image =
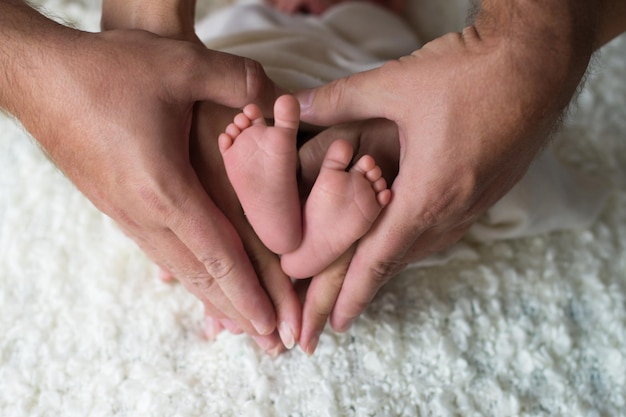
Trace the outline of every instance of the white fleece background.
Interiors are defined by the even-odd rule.
[[[296,349],[275,359],[265,356],[247,337],[223,334],[213,343],[201,338],[202,307],[179,285],[166,285],[156,280],[154,267],[109,219],[100,214],[46,159],[18,125],[0,115],[0,416],[581,416],[626,416],[626,38],[621,37],[604,49],[556,141],[556,154],[570,167],[602,177],[611,195],[598,221],[588,229],[485,244],[467,242],[479,255],[479,259],[407,271],[391,281],[347,334],[323,333],[317,353],[311,359]],[[56,14],[92,31],[98,29],[98,1],[40,1]]]

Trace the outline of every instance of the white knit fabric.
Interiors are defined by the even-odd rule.
[[[467,239],[463,242],[471,257],[432,267],[410,269],[389,282],[350,331],[342,335],[324,331],[317,353],[311,359],[296,349],[275,359],[268,358],[245,336],[222,335],[213,343],[201,338],[202,306],[179,285],[166,285],[155,279],[155,268],[109,219],[98,212],[46,159],[19,125],[0,115],[0,416],[27,416],[569,416],[626,416],[626,55],[626,38],[622,37],[607,46],[553,145],[553,153],[561,163],[554,165],[568,170],[564,190],[571,178],[596,176],[609,195],[596,221],[581,228],[492,241]],[[42,2],[59,16],[88,29],[97,30],[99,2],[50,0]]]

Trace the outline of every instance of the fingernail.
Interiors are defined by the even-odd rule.
[[[279,335],[284,345],[287,349],[292,349],[295,344],[295,339],[294,334],[291,328],[287,322],[284,321],[279,324],[278,329]]]
[[[267,335],[271,334],[274,330],[275,326],[264,323],[258,321],[252,320],[251,323],[255,329],[259,334],[260,335]]]
[[[158,272],[158,276],[160,280],[166,283],[169,283],[174,281],[174,278],[172,274],[161,268],[159,268]]]
[[[303,112],[311,107],[311,105],[313,98],[313,90],[303,90],[296,93],[295,96],[296,97],[300,104],[300,108],[301,112]]]
[[[236,325],[233,321],[226,319],[221,319],[220,324],[230,332],[233,334],[240,334],[243,332],[240,327]]]
[[[211,341],[215,340],[217,336],[221,330],[220,326],[217,322],[217,321],[210,317],[205,318],[205,325],[204,329],[206,338]]]
[[[266,337],[260,336],[252,336],[252,338],[260,348],[267,352],[269,352],[275,349],[276,349],[277,344],[270,339]]]
[[[316,333],[310,340],[308,344],[305,349],[305,353],[309,356],[313,355],[319,342],[320,337],[320,333]]]
[[[266,350],[266,353],[272,357],[272,358],[276,358],[280,353],[282,353],[284,348],[282,344],[278,344],[278,345],[271,349]]]
[[[348,330],[352,327],[353,324],[355,319],[345,316],[347,317],[343,317],[333,320],[333,323],[331,323],[333,329],[338,332],[344,332]]]

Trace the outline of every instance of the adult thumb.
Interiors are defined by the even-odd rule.
[[[318,88],[299,91],[295,95],[301,106],[301,119],[308,123],[323,126],[335,125],[335,124],[386,116],[386,99],[392,92],[382,90],[380,80],[381,72],[377,69],[351,75],[334,81]]]
[[[247,104],[254,103],[260,106],[264,114],[268,115],[272,113],[273,104],[277,97],[284,93],[266,74],[261,64],[254,60],[204,48],[197,56],[196,62],[190,75],[191,79],[187,85],[190,96],[193,101],[201,101],[208,100],[228,107],[241,108]]]

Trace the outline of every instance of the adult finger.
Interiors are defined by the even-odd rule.
[[[198,288],[209,300],[215,293],[216,289],[212,287],[215,282],[221,290],[243,317],[250,322],[259,334],[264,335],[271,334],[275,327],[275,316],[273,307],[258,280],[238,235],[233,226],[209,198],[196,179],[195,184],[190,185],[190,189],[179,194],[188,198],[178,204],[178,210],[169,218],[168,225],[178,240],[163,241],[163,247],[168,249],[164,253],[179,254],[175,259],[168,255],[168,262],[176,264],[169,269],[192,286]],[[181,261],[181,256],[186,259],[184,246],[188,248],[195,258]],[[181,274],[176,271],[176,267],[191,268],[195,269]],[[204,271],[195,270],[198,262],[203,266]]]
[[[277,97],[284,93],[284,90],[278,87],[267,76],[261,64],[253,60],[217,51],[207,49],[197,45],[195,59],[188,64],[189,77],[173,77],[176,84],[180,89],[174,91],[185,91],[188,97],[181,97],[193,101],[212,101],[233,108],[240,108],[249,103],[255,103],[259,105],[265,114],[271,114],[274,102]]]
[[[174,271],[174,275],[180,276],[182,284],[203,303],[207,318],[205,324],[205,333],[208,338],[214,338],[224,328],[235,334],[239,334],[243,331],[251,335],[257,344],[264,350],[274,356],[284,347],[277,331],[272,331],[268,333],[260,333],[258,328],[251,326],[251,321],[243,316],[216,282],[197,261],[192,253],[176,239],[169,239],[167,243],[161,242],[160,247],[169,256],[175,253],[177,263],[169,266],[168,270]],[[291,310],[299,312],[299,307]],[[261,287],[261,294],[266,297]],[[256,279],[251,283],[259,283]]]
[[[226,318],[236,323],[243,329],[251,333],[258,331],[251,326],[249,320],[243,316],[226,295],[213,277],[209,274],[204,266],[188,248],[171,230],[164,229],[150,234],[148,240],[138,231],[136,241],[144,252],[172,277],[177,277],[185,287],[201,301],[205,307],[206,312],[215,318],[222,319]]]
[[[445,248],[458,241],[470,226],[497,198],[498,193],[482,192],[472,199],[464,198],[459,199],[456,193],[446,194],[445,190],[451,190],[445,178],[428,186],[416,188],[410,184],[410,178],[425,177],[414,173],[407,175],[399,175],[393,185],[394,201],[388,205],[371,230],[360,241],[331,316],[331,325],[338,331],[345,331],[352,322],[369,304],[380,288],[394,275],[402,270],[410,262],[425,258]],[[412,193],[403,193],[398,190],[410,190]]]
[[[404,257],[416,240],[427,228],[421,223],[408,223],[406,218],[413,218],[415,211],[414,202],[395,192],[394,188],[398,188],[399,178],[391,188],[395,198],[386,208],[367,234],[360,240],[348,270],[340,293],[338,297],[331,315],[331,326],[338,331],[343,331],[347,330],[355,318],[364,311],[380,288],[386,283],[389,278],[407,266]]]
[[[285,348],[289,349],[293,348],[296,342],[300,337],[301,327],[302,309],[290,279],[281,269],[278,257],[267,249],[256,235],[249,225],[239,224],[239,220],[232,220],[234,225],[239,231],[247,253],[263,287],[270,298],[275,309],[278,334]]]
[[[301,307],[290,279],[280,268],[278,257],[264,246],[250,226],[242,210],[236,195],[225,173],[222,159],[217,146],[217,137],[238,112],[212,103],[204,102],[197,106],[192,129],[190,155],[192,164],[202,185],[214,203],[238,232],[247,255],[261,285],[269,297],[275,309],[279,334],[285,346],[290,349],[299,337],[301,321]]]
[[[215,340],[220,333],[226,328],[219,319],[217,319],[210,313],[205,311],[204,334],[207,339],[211,341]]]
[[[308,123],[325,126],[359,120],[381,117],[386,118],[395,98],[391,91],[389,72],[394,71],[393,61],[376,69],[351,75],[334,81],[319,88],[299,91],[295,95],[301,106],[301,119]]]
[[[355,247],[354,245],[323,271],[314,277],[311,281],[305,294],[302,316],[302,330],[299,343],[303,351],[309,355],[313,354],[318,344],[320,336],[324,328],[342,287],[343,281],[354,252]]]
[[[400,152],[397,127],[395,123],[385,119],[380,118],[356,122],[335,125],[325,129],[302,145],[298,153],[300,164],[300,185],[303,197],[309,193],[319,173],[322,162],[330,144],[340,138],[350,143],[356,152],[352,160],[357,160],[364,155],[370,155],[375,156],[377,165],[381,167],[384,177],[388,184],[392,184],[398,172],[398,156]]]
[[[209,340],[213,340],[224,328],[222,321],[232,322],[235,327],[233,319],[241,321],[241,317],[231,304],[216,285],[213,289],[221,293],[211,298],[217,301],[218,305],[222,304],[222,308],[218,308],[207,298],[207,294],[203,292],[196,286],[192,286],[186,285],[186,288],[203,304],[205,315],[204,333]],[[143,238],[137,238],[136,242],[143,252],[158,265],[159,270],[158,274],[164,282],[170,282],[177,278],[170,268],[177,268],[174,266],[169,267],[164,265],[167,263],[156,247],[152,244],[152,240],[147,240]],[[128,236],[132,236],[132,232],[129,231],[127,227],[120,227]],[[189,272],[176,269],[184,277],[188,276]],[[195,260],[192,255],[189,264],[194,264]],[[230,313],[233,317],[229,317],[223,312]],[[185,286],[185,278],[181,281]],[[179,245],[175,250],[181,250]],[[212,279],[207,276],[206,280]]]

